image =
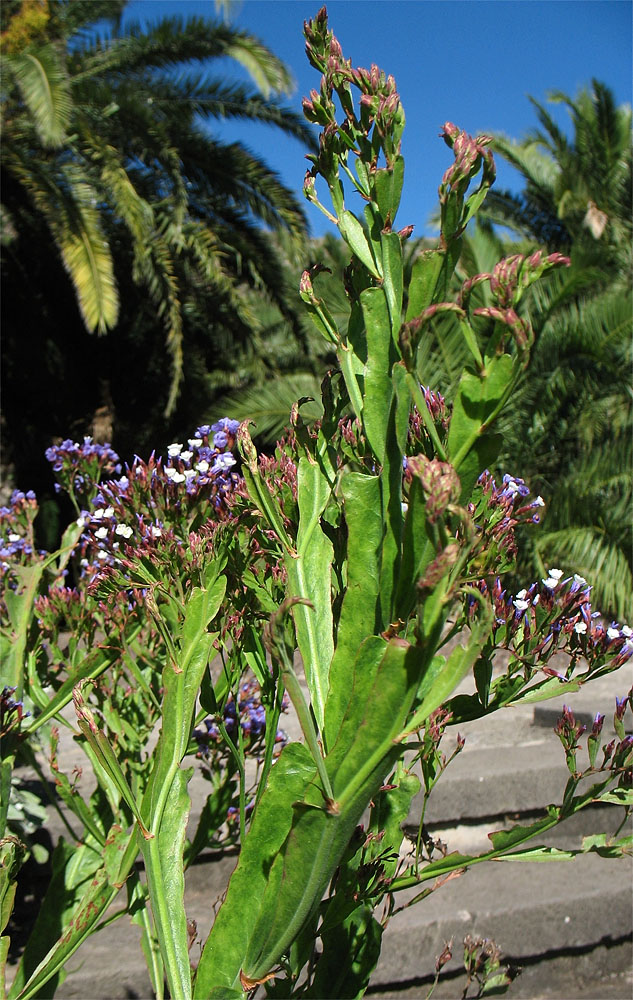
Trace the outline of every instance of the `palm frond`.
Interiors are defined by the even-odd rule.
[[[242,85],[222,82],[211,78],[206,74],[188,72],[166,81],[151,81],[151,95],[155,106],[167,105],[171,113],[177,107],[186,108],[188,115],[197,115],[208,120],[215,119],[227,120],[234,119],[245,119],[275,126],[303,143],[313,152],[318,152],[318,143],[315,131],[295,110]]]
[[[41,143],[44,147],[53,149],[61,147],[64,142],[72,113],[72,101],[68,77],[58,53],[51,42],[33,50],[5,58],[7,67],[17,83],[20,93],[31,115]]]
[[[292,77],[285,65],[262,43],[248,33],[235,29],[222,22],[197,17],[183,18],[176,16],[163,18],[155,25],[143,26],[136,22],[127,24],[123,32],[112,39],[101,40],[85,50],[75,77],[78,81],[92,75],[111,72],[126,73],[140,69],[165,68],[197,60],[203,60],[228,56],[244,66],[263,95],[287,93],[292,90]]]
[[[319,419],[323,412],[320,402],[320,378],[311,374],[279,374],[264,384],[241,389],[237,392],[225,395],[216,401],[207,418],[215,420],[222,416],[228,416],[234,419],[244,420],[250,418],[256,423],[252,433],[264,443],[270,443],[278,439],[289,422],[291,408],[300,398],[311,397],[314,401],[302,405],[301,414],[306,423]]]
[[[110,250],[102,228],[97,193],[79,167],[73,164],[63,164],[56,172],[47,169],[47,164],[22,154],[15,148],[5,159],[7,166],[23,186],[35,206],[45,218],[75,289],[80,312],[87,329],[102,334],[116,325],[119,303]]]

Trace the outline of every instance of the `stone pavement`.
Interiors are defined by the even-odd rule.
[[[465,934],[493,938],[507,960],[523,969],[507,996],[532,1000],[627,1000],[632,996],[632,859],[606,860],[594,854],[572,860],[542,863],[492,862],[476,865],[417,904],[395,915],[385,930],[382,955],[367,996],[408,1000],[426,997],[432,981],[435,960],[448,940],[454,939],[454,958],[445,968],[434,997],[458,999],[463,992],[460,955]],[[489,844],[486,833],[520,822],[529,822],[550,803],[560,803],[567,775],[562,748],[552,729],[562,708],[561,704],[551,702],[509,709],[459,728],[466,739],[465,748],[450,765],[431,797],[425,818],[429,833],[447,843],[449,851],[482,852]],[[119,1000],[152,996],[140,950],[138,930],[124,917],[87,941],[69,963],[69,976],[56,994],[62,1000]],[[185,899],[188,918],[197,920],[199,940],[205,941],[215,908],[237,858],[235,851],[206,857],[188,871]],[[630,664],[565,699],[582,721],[590,721],[597,710],[605,714],[604,743],[609,738],[615,695],[625,695],[633,682]],[[622,818],[621,808],[591,807],[540,841],[559,847],[577,847],[585,834],[615,828]],[[194,824],[209,786],[195,775],[191,787]],[[419,804],[414,804],[406,829],[413,836],[419,816]],[[456,733],[448,728],[443,748],[450,753]],[[192,959],[199,953],[197,942],[192,949]]]

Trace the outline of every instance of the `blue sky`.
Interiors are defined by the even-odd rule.
[[[373,62],[395,77],[407,119],[403,148],[406,164],[404,191],[397,222],[400,227],[413,223],[417,237],[433,232],[427,221],[437,207],[437,188],[443,172],[451,161],[450,152],[437,135],[447,119],[471,133],[497,131],[519,138],[537,124],[528,94],[544,103],[549,90],[560,90],[573,96],[595,76],[613,89],[618,103],[631,103],[633,6],[628,0],[331,0],[327,5],[331,27],[354,66],[368,66]],[[319,84],[319,74],[310,67],[304,54],[303,23],[318,12],[320,0],[246,0],[233,6],[230,22],[260,38],[291,68],[297,88],[285,102],[300,111],[302,97]],[[290,188],[300,193],[306,166],[301,146],[270,128],[232,121],[219,129],[222,137],[241,141],[264,158]],[[213,0],[131,0],[125,18],[151,21],[172,14],[217,17]],[[497,186],[520,190],[522,182],[511,168],[499,162]],[[315,207],[306,206],[313,234],[320,235],[331,226]],[[243,72],[228,60],[215,65],[235,79],[245,79]],[[549,106],[557,121],[567,130],[570,118],[562,106]]]

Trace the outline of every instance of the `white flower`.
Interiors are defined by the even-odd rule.
[[[188,462],[190,461],[193,456],[193,452],[191,451],[183,451],[181,452],[180,457],[183,461]]]
[[[542,579],[543,585],[547,588],[551,590],[555,589],[559,582],[560,579],[550,576],[546,579]]]
[[[527,593],[526,589],[522,589],[517,593],[516,597],[520,600],[524,600],[524,597],[525,599]]]
[[[108,553],[104,550],[100,549],[97,553],[97,558],[101,560],[104,560],[108,558]]]
[[[90,518],[86,519],[84,516],[80,516],[76,521],[76,525],[80,527],[84,527],[89,519]]]
[[[621,629],[621,634],[625,636],[626,638],[630,638],[633,634],[633,630],[627,625],[623,625]]]
[[[574,574],[574,582],[579,585],[582,585],[587,583],[586,579],[578,574]]]
[[[12,533],[8,535],[8,541],[11,542],[16,542],[20,541],[20,535],[15,533]]]
[[[538,604],[540,600],[540,595],[538,594],[537,593],[534,597],[532,602],[533,606],[539,605]]]
[[[209,468],[209,462],[204,460],[197,463],[195,467],[196,470],[201,473],[206,473]]]
[[[563,571],[555,568],[548,570],[548,576],[558,581],[563,575]]]
[[[519,611],[525,611],[529,606],[529,602],[524,600],[515,598],[513,601],[515,608]]]
[[[574,626],[574,631],[578,634],[585,634],[587,631],[587,624],[584,622],[577,622]]]
[[[197,472],[193,469],[186,469],[184,472],[184,478],[188,481],[195,477]]]
[[[107,527],[104,526],[99,528],[95,531],[95,537],[101,540],[104,539],[108,536],[109,530]]]
[[[105,508],[103,516],[109,518],[114,516],[114,509],[112,506],[108,506],[110,507]]]
[[[171,467],[169,467],[164,469],[165,475],[168,479],[173,480],[174,478],[177,474],[177,470]]]
[[[128,539],[132,536],[133,530],[131,527],[124,524],[118,524],[115,529],[115,534]]]
[[[542,497],[539,494],[532,502],[531,506],[534,507],[544,507],[545,503]]]
[[[92,517],[93,520],[101,520],[104,516],[105,513],[103,508],[98,508],[93,512]]]
[[[188,444],[191,449],[200,447],[203,443],[203,439],[198,437],[199,438],[194,438],[188,439]]]
[[[236,460],[230,452],[228,452],[217,455],[214,464],[214,470],[217,471],[221,470],[223,471],[227,470],[236,464]]]
[[[151,533],[154,538],[161,537],[162,535],[162,531],[160,527],[156,526],[151,526]]]
[[[621,634],[619,629],[611,626],[607,630],[607,638],[611,641],[620,638],[620,634]]]
[[[174,483],[181,483],[185,481],[185,475],[178,472],[174,471],[174,474],[170,477]]]
[[[182,450],[183,445],[179,443],[173,443],[168,446],[167,452],[169,457],[175,457],[179,456]]]

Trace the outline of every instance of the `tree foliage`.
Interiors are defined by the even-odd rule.
[[[274,301],[296,335],[300,331],[279,275],[280,261],[272,235],[281,231],[297,242],[306,236],[303,207],[262,159],[239,143],[221,140],[213,132],[213,122],[245,118],[282,130],[310,149],[314,145],[309,126],[279,98],[292,84],[287,68],[255,38],[217,19],[167,17],[148,27],[122,22],[125,2],[39,1],[2,4],[3,227],[4,333],[5,371],[9,382],[4,406],[18,477],[22,474],[18,427],[33,423],[38,453],[55,436],[88,431],[96,408],[110,405],[120,448],[125,451],[126,425],[190,422],[186,403],[194,397],[199,405],[209,372],[235,367],[240,349],[258,332],[259,301]],[[229,57],[247,69],[256,85],[248,87],[212,74],[213,60]],[[46,419],[37,402],[23,399],[27,385],[45,398]],[[88,341],[85,331],[108,335],[103,344]],[[136,390],[120,371],[133,364]],[[47,377],[33,373],[33,359],[39,356]],[[73,405],[61,406],[61,395],[73,395]]]

